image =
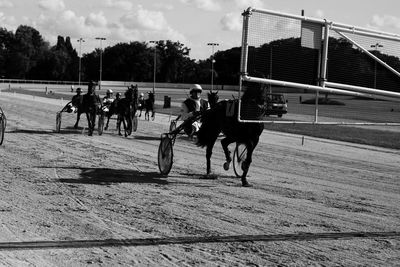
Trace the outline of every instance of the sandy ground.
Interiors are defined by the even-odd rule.
[[[157,155],[160,133],[168,131],[169,116],[158,114],[155,121],[139,120],[138,130],[127,138],[117,136],[115,129],[115,120],[111,120],[111,128],[102,135],[87,136],[86,119],[82,117],[80,130],[72,129],[75,115],[63,113],[61,133],[55,133],[55,115],[66,102],[36,97],[4,93],[0,93],[0,104],[7,116],[8,122],[4,142],[0,149],[0,219],[0,266],[400,266],[400,151],[311,138],[293,135],[264,131],[248,175],[253,188],[242,188],[232,169],[226,172],[222,169],[223,159],[221,146],[216,143],[213,156],[213,171],[218,179],[205,179],[205,151],[183,136],[177,139],[174,148],[174,164],[168,177],[160,176],[157,165]]]

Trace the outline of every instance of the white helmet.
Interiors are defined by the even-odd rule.
[[[107,92],[107,94],[113,94],[113,91],[110,89],[108,89]]]
[[[195,91],[197,91],[201,93],[202,91],[202,87],[198,84],[193,84],[190,89],[190,93],[191,93]]]
[[[140,93],[140,96],[143,97],[144,95],[144,93]]]

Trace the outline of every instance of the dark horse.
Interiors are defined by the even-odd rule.
[[[88,135],[92,136],[94,129],[95,125],[96,117],[101,106],[101,104],[100,97],[96,94],[95,93],[95,88],[96,84],[92,81],[88,83],[88,92],[82,96],[80,103],[77,106],[78,109],[77,114],[77,120],[74,126],[74,128],[78,128],[79,119],[81,114],[84,113],[86,114],[88,122],[88,126],[89,130]]]
[[[131,85],[124,94],[125,97],[117,101],[117,106],[112,109],[115,109],[118,116],[117,122],[118,134],[121,135],[121,128],[120,126],[122,121],[124,127],[125,133],[125,137],[131,134],[133,126],[132,122],[137,110],[138,106],[138,86]]]
[[[155,94],[152,92],[148,92],[148,97],[144,102],[144,106],[146,111],[145,112],[145,119],[148,120],[150,119],[150,110],[151,112],[151,117],[153,121],[155,117],[154,106],[155,98]]]
[[[252,154],[259,141],[259,137],[264,129],[264,124],[260,123],[240,123],[237,118],[238,114],[238,100],[224,100],[219,102],[212,108],[202,114],[202,124],[197,136],[197,146],[206,147],[207,175],[211,173],[211,163],[210,161],[214,145],[221,131],[225,136],[221,141],[225,156],[227,165],[232,161],[231,154],[228,147],[233,142],[245,144],[247,149],[247,158],[242,164],[243,174],[241,178],[242,186],[250,186],[246,178],[252,159]],[[250,87],[250,85],[243,95],[241,108],[242,112],[248,110],[247,115],[240,118],[245,119],[256,118],[262,116],[264,112],[264,101],[266,98],[266,90],[259,86]]]

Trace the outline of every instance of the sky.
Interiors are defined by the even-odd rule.
[[[384,0],[378,1],[362,0],[338,0],[334,1],[316,0],[168,0],[0,0],[0,26],[14,32],[19,25],[27,25],[35,28],[50,45],[55,45],[58,35],[71,37],[72,44],[78,53],[90,53],[96,48],[104,48],[121,42],[128,43],[132,41],[147,42],[151,41],[164,40],[178,41],[191,49],[189,57],[196,60],[209,58],[213,51],[226,50],[235,47],[241,46],[242,12],[249,7],[264,9],[298,15],[304,10],[305,16],[324,19],[340,23],[379,30],[400,35],[400,0]],[[206,45],[217,42],[218,46]],[[100,42],[96,37],[106,38]],[[81,37],[85,42],[77,42]]]

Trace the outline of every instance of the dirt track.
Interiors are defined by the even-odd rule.
[[[184,138],[178,139],[174,145],[175,161],[169,177],[160,176],[157,165],[157,152],[160,134],[168,129],[168,116],[158,114],[155,122],[139,121],[138,131],[128,138],[119,137],[113,130],[89,138],[85,129],[70,129],[76,116],[64,113],[61,133],[54,133],[56,112],[62,108],[60,101],[1,93],[0,104],[7,116],[8,121],[4,144],[0,148],[0,217],[0,266],[232,266],[316,266],[399,266],[400,258],[400,151],[307,138],[302,146],[301,136],[290,135],[264,131],[261,141],[255,152],[249,180],[254,186],[250,188],[242,188],[238,179],[234,177],[233,170],[222,171],[223,155],[219,143],[215,147],[213,157],[213,170],[219,179],[204,179],[205,165],[205,151]],[[81,125],[86,127],[86,120],[82,117]],[[115,121],[111,121],[111,128],[115,128]]]

